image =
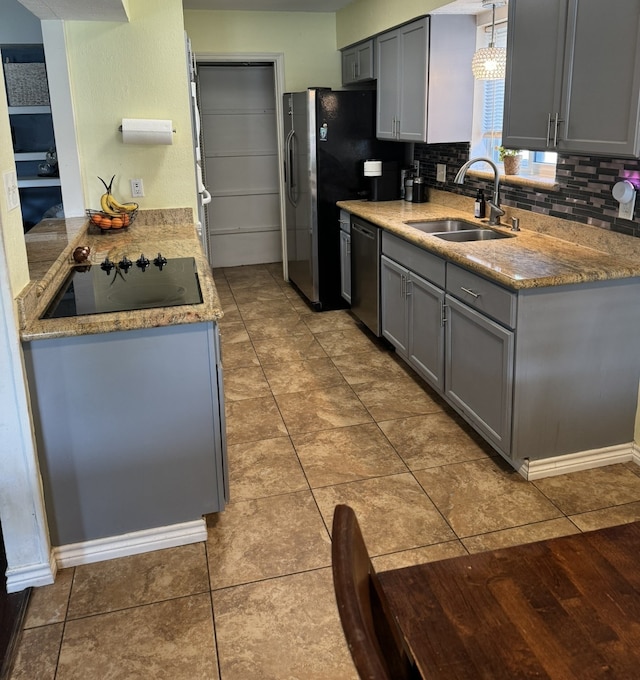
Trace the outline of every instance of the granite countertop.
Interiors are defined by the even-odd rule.
[[[140,211],[135,222],[129,228],[102,232],[82,218],[45,221],[25,235],[30,272],[32,280],[16,299],[21,322],[21,337],[23,341],[111,332],[219,320],[223,314],[209,263],[202,249],[192,218],[191,209]],[[79,246],[90,246],[90,263],[97,265],[107,257],[115,263],[126,254],[131,260],[143,253],[151,259],[160,251],[166,258],[195,257],[203,299],[203,304],[188,305],[52,319],[39,319],[75,263],[72,257],[73,250]]]
[[[640,240],[581,225],[583,229],[567,227],[563,235],[588,234],[587,245],[526,228],[530,222],[532,227],[539,227],[537,217],[526,211],[507,208],[507,217],[516,216],[521,217],[521,230],[514,237],[484,241],[460,243],[443,240],[406,225],[405,221],[446,219],[451,218],[477,223],[480,228],[487,223],[474,218],[470,208],[472,201],[467,199],[466,210],[439,202],[412,203],[401,200],[384,202],[352,201],[339,201],[339,207],[419,246],[515,290],[635,277],[640,276],[640,261],[636,242]],[[604,242],[608,237],[616,243],[611,248]],[[512,233],[508,227],[500,227],[498,231]],[[502,218],[504,222],[510,223],[510,219]]]

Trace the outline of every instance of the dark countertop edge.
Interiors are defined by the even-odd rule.
[[[558,263],[557,267],[564,270],[561,274],[542,276],[515,278],[505,275],[488,265],[477,261],[476,255],[481,252],[478,247],[489,243],[493,248],[503,246],[510,247],[514,239],[468,243],[460,243],[450,242],[420,231],[402,223],[403,217],[397,217],[398,223],[394,223],[384,215],[377,216],[370,211],[376,205],[368,201],[351,201],[337,201],[337,206],[425,250],[466,268],[513,290],[521,290],[552,287],[600,281],[615,280],[640,277],[640,264],[619,258],[583,245],[576,244],[544,234],[523,230],[515,238],[524,235],[529,249],[536,246],[536,242],[551,244],[555,242],[579,251],[600,253],[603,259],[610,259],[611,267],[606,269],[602,267],[587,269],[580,271],[571,270],[569,266]],[[423,218],[425,220],[458,219],[468,222],[478,222],[478,228],[488,226],[458,209],[436,204],[437,215]],[[497,231],[509,232],[509,227],[491,227]],[[427,209],[428,203],[416,204]],[[540,248],[540,256],[545,255]]]

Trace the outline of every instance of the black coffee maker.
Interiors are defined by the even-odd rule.
[[[364,163],[364,175],[370,179],[370,186],[369,201],[382,201],[397,200],[400,194],[399,183],[399,172],[398,163],[394,161],[366,160]]]

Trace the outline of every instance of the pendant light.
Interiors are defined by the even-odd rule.
[[[474,77],[479,80],[496,80],[505,78],[506,64],[506,48],[495,47],[495,11],[496,5],[501,6],[505,4],[504,2],[493,2],[486,0],[482,1],[483,8],[490,6],[492,7],[492,16],[491,39],[488,47],[480,49],[476,51],[472,60],[472,69]]]

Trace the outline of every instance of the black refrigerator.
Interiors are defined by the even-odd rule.
[[[404,144],[380,141],[375,138],[375,91],[335,91],[324,88],[309,88],[307,91],[284,94],[284,116],[287,262],[289,279],[318,311],[342,307],[346,305],[340,294],[340,279],[339,210],[335,203],[340,200],[367,198],[369,190],[368,179],[363,176],[363,161],[369,159],[403,162]]]

